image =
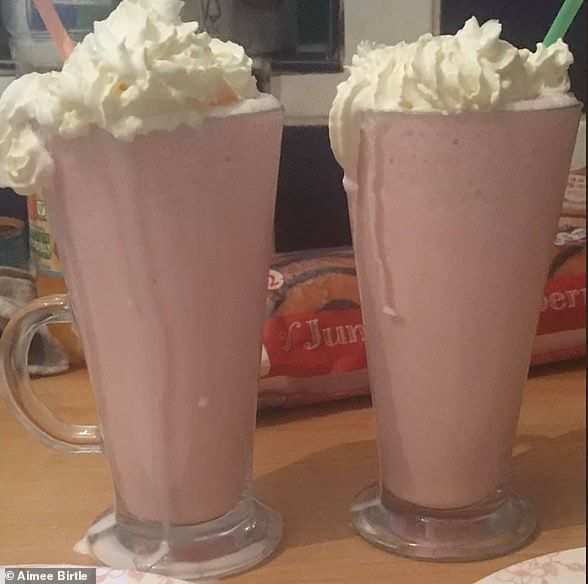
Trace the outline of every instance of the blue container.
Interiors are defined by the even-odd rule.
[[[18,75],[35,71],[44,72],[61,68],[61,58],[49,35],[39,14],[32,0],[1,0],[3,22],[10,36],[10,46],[12,57],[15,61]],[[94,21],[106,18],[113,8],[118,4],[119,0],[55,0],[54,5],[65,26],[73,40],[78,42],[92,29]]]

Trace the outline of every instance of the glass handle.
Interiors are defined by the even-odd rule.
[[[28,355],[30,346],[35,333],[42,327],[49,324],[68,323],[73,322],[73,314],[67,295],[55,295],[37,299],[15,313],[6,326],[0,341],[0,392],[3,396],[9,409],[29,432],[43,443],[59,451],[79,453],[102,453],[102,439],[99,427],[94,425],[80,425],[72,424],[61,419],[42,402],[32,389],[28,369]]]

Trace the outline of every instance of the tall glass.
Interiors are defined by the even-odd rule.
[[[435,560],[474,560],[503,554],[524,544],[536,529],[535,513],[527,501],[509,491],[508,478],[519,411],[546,276],[580,114],[580,105],[557,109],[455,114],[366,113],[361,135],[357,185],[346,181],[351,211],[379,448],[380,481],[359,494],[351,509],[353,524],[362,536],[385,549],[405,556]]]
[[[98,129],[73,140],[57,140],[51,145],[56,164],[54,185],[46,193],[70,295],[39,299],[11,319],[0,345],[6,399],[20,420],[48,445],[70,452],[105,452],[110,462],[116,499],[115,508],[98,519],[86,535],[89,551],[102,563],[121,568],[137,568],[190,579],[234,573],[251,567],[272,553],[281,536],[281,520],[278,514],[252,496],[252,455],[261,341],[283,115],[276,109],[207,119],[201,128],[150,133],[125,143]],[[81,336],[101,421],[100,428],[67,425],[41,405],[30,389],[26,363],[27,350],[35,330],[44,323],[70,321],[74,316]]]

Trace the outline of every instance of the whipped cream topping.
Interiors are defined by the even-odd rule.
[[[198,30],[198,23],[180,21],[183,0],[124,0],[105,21],[95,23],[93,33],[87,35],[66,61],[61,72],[25,75],[11,83],[0,98],[0,185],[12,188],[23,195],[38,192],[53,173],[53,161],[47,145],[51,137],[75,138],[86,132],[90,126],[98,126],[121,140],[132,140],[135,136],[155,130],[172,130],[180,125],[198,126],[217,107],[259,99],[250,59],[239,45],[214,39]]]
[[[513,109],[525,104],[524,109],[532,109],[535,101],[545,99],[547,108],[575,103],[575,98],[567,96],[570,86],[568,70],[573,61],[573,57],[566,44],[560,40],[548,47],[539,42],[535,52],[517,48],[500,38],[502,25],[493,19],[480,26],[473,16],[456,35],[434,36],[426,33],[415,42],[388,46],[365,42],[361,43],[351,65],[349,78],[339,86],[331,111],[329,120],[331,143],[337,159],[344,168],[347,179],[353,180],[356,170],[360,126],[364,112],[370,110],[390,112],[435,112],[447,114],[471,111],[487,111]]]

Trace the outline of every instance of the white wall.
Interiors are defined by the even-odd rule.
[[[7,86],[14,80],[14,76],[0,76],[0,94],[4,91]]]
[[[402,40],[415,41],[421,34],[433,31],[433,21],[434,13],[433,0],[344,0],[345,26],[345,62],[349,64],[359,42],[363,40],[369,40],[386,44],[394,44]]]
[[[393,44],[403,40],[412,41],[422,34],[437,31],[439,0],[344,0],[345,41],[345,62],[349,63],[360,41],[369,40],[389,44]],[[327,123],[328,112],[336,91],[336,85],[347,76],[343,74],[288,74],[272,78],[270,86],[271,92],[282,101],[286,111],[286,123],[290,125],[321,125]]]

